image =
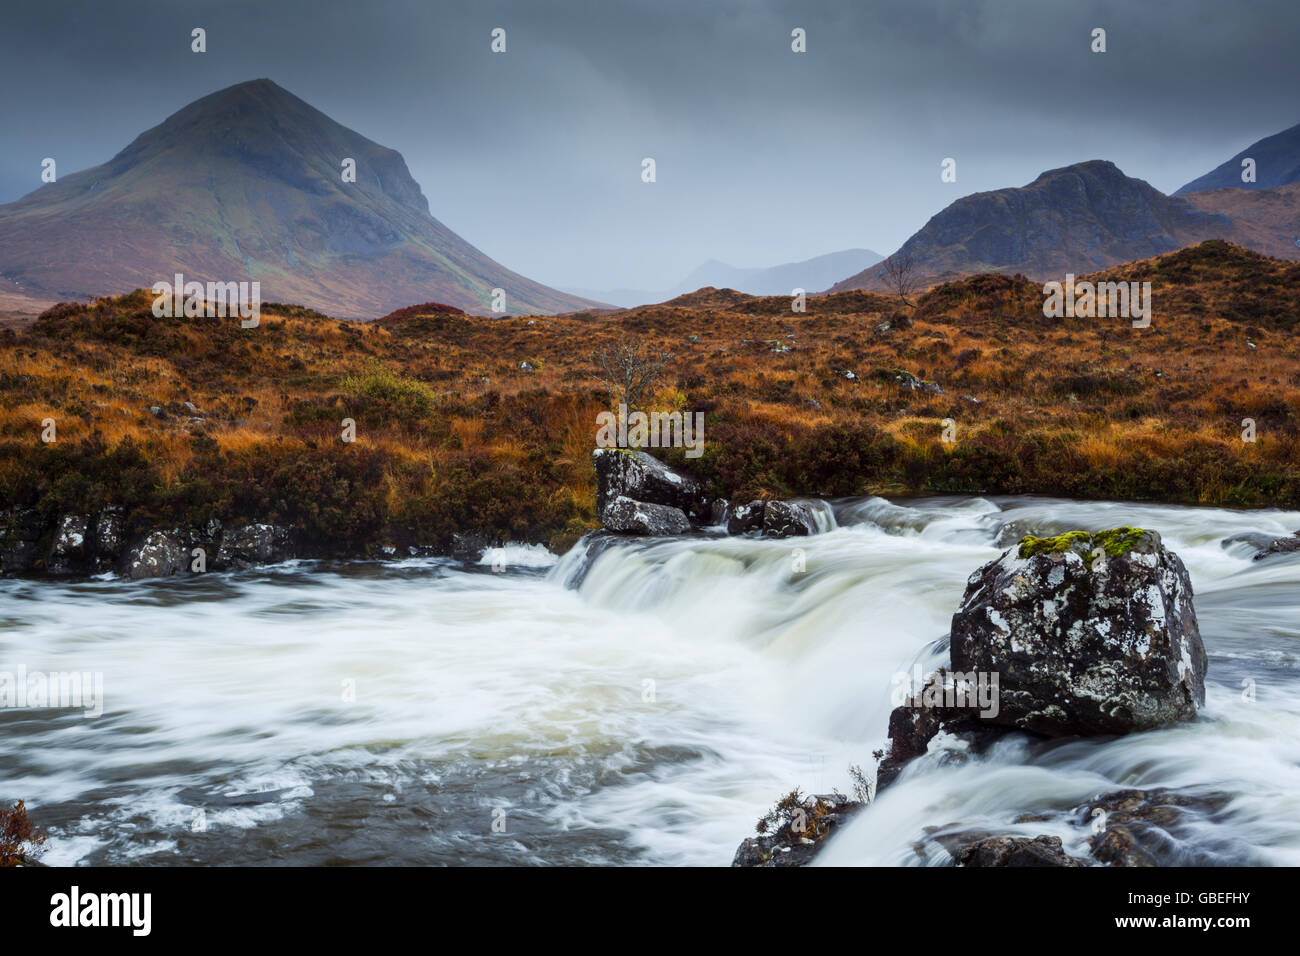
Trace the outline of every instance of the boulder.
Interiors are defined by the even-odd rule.
[[[173,576],[189,571],[192,559],[188,533],[178,529],[167,531],[154,531],[129,550],[125,560],[124,574],[132,580],[139,580],[144,578]]]
[[[731,535],[739,535],[762,530],[765,505],[764,501],[752,501],[747,504],[738,506],[729,513],[727,521],[727,532]]]
[[[775,500],[767,502],[763,511],[762,534],[767,537],[775,537],[779,538],[817,534],[817,525],[811,509],[806,505],[800,503]]]
[[[697,482],[672,470],[646,452],[624,449],[602,448],[594,451],[594,461],[597,478],[596,516],[606,525],[605,513],[609,506],[620,497],[676,509],[700,522],[708,521],[709,515],[701,487]]]
[[[757,531],[764,536],[781,538],[816,534],[818,529],[812,509],[805,504],[778,500],[763,501],[755,500],[732,510],[727,522],[727,532],[732,535],[739,535]]]
[[[95,523],[95,541],[93,565],[96,571],[104,571],[114,566],[121,557],[125,542],[125,525],[123,508],[111,505],[100,512]]]
[[[83,570],[88,564],[93,542],[90,515],[63,515],[57,525],[47,564],[48,571],[55,574],[70,574]]]
[[[1192,603],[1192,587],[1181,559],[1162,545],[1158,533],[1132,528],[1094,533],[1077,531],[1044,539],[1029,537],[971,575],[961,605],[952,620],[951,658],[954,671],[998,673],[1000,682],[1000,706],[992,722],[1049,736],[1119,734],[1160,727],[1193,718],[1203,701],[1206,658]]]
[[[220,568],[241,569],[252,566],[275,563],[287,560],[292,557],[291,536],[287,529],[268,524],[253,524],[226,529],[221,533],[219,524],[220,542],[216,556],[215,566]]]
[[[691,531],[691,524],[686,514],[679,508],[636,500],[620,495],[605,506],[602,520],[606,530],[619,533],[658,536],[676,535]]]

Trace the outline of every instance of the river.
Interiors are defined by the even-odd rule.
[[[1187,863],[1300,865],[1300,555],[1251,562],[1252,546],[1223,540],[1244,531],[1278,536],[1300,528],[1300,514],[1019,498],[948,498],[892,502],[870,497],[821,506],[822,534],[787,541],[707,536],[617,543],[586,565],[580,548],[559,559],[538,547],[509,546],[470,566],[442,558],[332,564],[294,562],[252,571],[156,581],[0,581],[0,672],[102,674],[102,714],[87,708],[0,707],[0,799],[23,799],[50,836],[45,863],[129,865],[727,864],[760,815],[788,790],[850,792],[849,766],[873,767],[872,751],[884,746],[893,675],[945,659],[947,627],[971,572],[1000,553],[994,538],[1013,519],[1048,529],[1138,526],[1157,529],[1188,566],[1209,661],[1206,707],[1194,723],[1116,740],[1035,744],[1014,734],[978,760],[916,765],[829,844],[820,864],[944,864],[944,855],[914,851],[924,826],[958,824],[1029,834],[1058,833],[1077,852],[1087,829],[1011,822],[1024,811],[1063,810],[1120,786],[1227,793],[1227,805],[1192,813],[1179,852]]]

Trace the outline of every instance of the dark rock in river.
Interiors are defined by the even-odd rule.
[[[622,495],[607,503],[601,520],[607,530],[618,533],[657,536],[676,535],[691,531],[691,524],[685,513],[678,508],[635,500]]]
[[[91,568],[96,571],[105,571],[114,566],[121,557],[125,542],[125,523],[122,507],[111,506],[101,511],[95,522],[95,545]]]
[[[994,836],[963,845],[954,855],[957,866],[966,867],[1086,867],[1086,862],[1067,855],[1063,850],[1061,839],[1055,836],[1022,837],[1008,836]]]
[[[597,482],[596,516],[608,526],[605,516],[607,510],[619,497],[677,509],[689,517],[702,522],[708,519],[709,511],[700,486],[696,481],[675,472],[646,452],[624,449],[595,449],[594,460]]]
[[[291,536],[287,529],[267,524],[257,524],[227,529],[222,533],[219,523],[216,530],[220,537],[220,543],[216,553],[215,567],[223,569],[240,569],[258,565],[282,562],[292,557]]]
[[[732,867],[786,867],[807,865],[824,845],[826,840],[866,805],[837,793],[803,798],[796,792],[783,799],[772,812],[759,821],[759,836],[745,839],[738,848],[732,863]]]
[[[812,535],[818,532],[817,524],[812,510],[807,504],[777,500],[765,501],[757,500],[734,509],[728,519],[727,528],[729,535],[739,535],[759,531],[763,536],[779,538]]]
[[[729,535],[740,535],[755,531],[762,531],[765,502],[756,500],[732,509],[727,519],[727,530]]]
[[[125,560],[124,572],[132,581],[147,578],[173,576],[189,571],[192,559],[188,533],[178,528],[168,531],[156,531],[149,534],[129,551]]]
[[[764,536],[782,538],[787,537],[812,535],[817,533],[817,526],[811,509],[805,504],[777,500],[767,502],[763,514],[762,532]]]
[[[1125,528],[1094,534],[1076,531],[1048,539],[1028,538],[973,574],[951,626],[951,657],[954,671],[1000,674],[1000,708],[992,722],[1051,736],[1123,734],[1191,719],[1204,701],[1205,652],[1198,629],[1187,572],[1178,556],[1164,548],[1156,532]]]
[[[1274,555],[1295,553],[1300,550],[1300,530],[1291,535],[1277,538],[1257,552],[1252,559],[1257,561]]]
[[[54,574],[69,574],[78,572],[87,566],[93,542],[91,528],[91,518],[87,515],[64,515],[58,523],[47,564],[48,571]]]

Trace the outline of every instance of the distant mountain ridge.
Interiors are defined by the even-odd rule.
[[[1251,190],[1264,190],[1300,182],[1300,123],[1283,131],[1256,141],[1214,169],[1181,187],[1172,195],[1179,196],[1184,194],[1224,188],[1237,188]],[[1255,182],[1242,182],[1242,161],[1248,158],[1255,161]]]
[[[881,261],[883,257],[869,249],[849,249],[826,254],[801,261],[760,268],[741,268],[716,260],[708,260],[671,288],[656,292],[631,289],[602,290],[570,288],[569,292],[628,307],[667,301],[681,295],[703,289],[731,289],[753,296],[791,295],[795,288],[801,288],[811,295],[843,277],[859,271]]]
[[[889,259],[911,257],[915,264],[915,279],[922,287],[943,280],[981,272],[1019,273],[1037,281],[1072,273],[1080,274],[1173,251],[1211,238],[1233,238],[1233,223],[1227,215],[1200,209],[1185,199],[1168,197],[1144,181],[1127,176],[1109,161],[1093,160],[1044,172],[1027,186],[973,194],[957,200],[935,215]],[[891,291],[878,264],[830,286],[831,293],[856,289]]]
[[[198,281],[258,280],[265,300],[295,302],[338,317],[373,318],[414,303],[436,300],[476,313],[490,313],[493,289],[503,289],[508,314],[573,311],[599,304],[546,287],[500,265],[431,216],[428,202],[400,154],[348,129],[266,78],[232,86],[193,102],[137,138],[107,163],[63,177],[0,209],[0,291],[54,300],[123,292],[180,274]],[[356,160],[356,182],[342,181],[342,162]]]

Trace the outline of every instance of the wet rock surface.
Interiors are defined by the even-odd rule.
[[[625,449],[598,449],[593,453],[597,482],[596,514],[608,528],[607,511],[619,498],[677,509],[690,519],[706,523],[711,512],[698,482],[673,470],[645,452]]]
[[[1192,603],[1192,587],[1182,560],[1163,546],[1156,532],[1125,528],[1100,533],[1073,532],[1046,539],[1029,537],[973,574],[951,625],[952,669],[1000,674],[1000,710],[993,722],[1050,736],[1123,734],[1191,719],[1204,701],[1205,654]]]
[[[218,569],[241,569],[253,566],[281,562],[293,556],[290,532],[286,529],[267,524],[254,524],[222,530],[219,524],[214,528],[208,529],[212,539],[220,539],[214,566]]]
[[[1300,551],[1300,530],[1291,535],[1277,538],[1265,545],[1254,555],[1253,560],[1257,561],[1277,555],[1292,554]]]
[[[692,527],[690,520],[681,509],[665,505],[635,500],[625,496],[618,496],[606,505],[602,518],[605,529],[616,533],[655,536],[664,536],[682,534],[690,531]]]

